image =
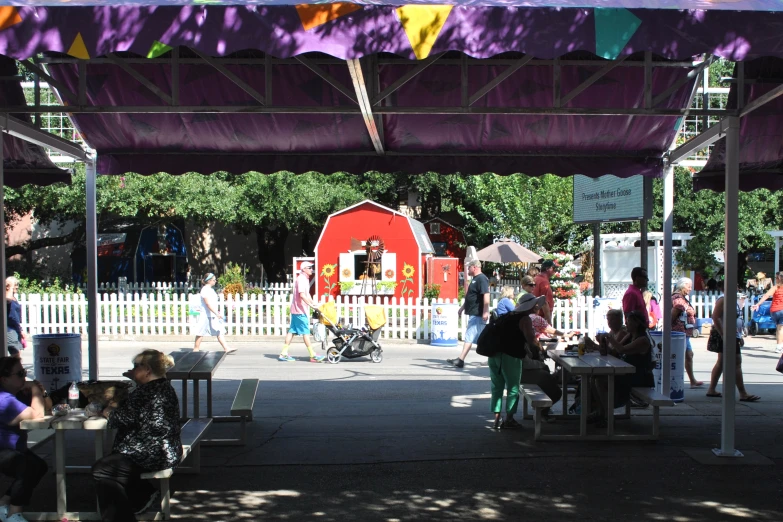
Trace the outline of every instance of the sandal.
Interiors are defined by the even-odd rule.
[[[756,395],[749,395],[748,397],[738,399],[742,402],[754,402],[758,401],[762,398],[761,397]]]
[[[512,418],[513,419],[508,419],[502,424],[502,428],[507,429],[516,429],[521,427],[521,423],[520,425],[516,420]]]
[[[493,426],[493,429],[499,429],[503,428],[504,424],[503,419],[499,417],[500,418],[495,419]]]

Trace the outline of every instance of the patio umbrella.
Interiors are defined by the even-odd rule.
[[[477,252],[477,258],[482,261],[501,263],[511,263],[515,262],[532,263],[538,263],[542,256],[531,251],[519,244],[511,241],[499,241],[488,246]]]

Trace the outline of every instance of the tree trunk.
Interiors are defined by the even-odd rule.
[[[264,268],[269,282],[286,282],[287,264],[285,257],[284,246],[289,233],[288,228],[277,226],[279,227],[257,227],[256,230],[259,250],[258,257]]]

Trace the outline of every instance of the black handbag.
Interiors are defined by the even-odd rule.
[[[783,356],[782,354],[777,364],[776,369],[778,372],[783,373]]]

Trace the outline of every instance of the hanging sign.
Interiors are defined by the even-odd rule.
[[[613,175],[607,175],[597,178],[593,178],[582,175],[574,175],[573,180],[573,222],[578,223],[588,223],[650,219],[652,207],[647,200],[651,203],[651,198],[645,198],[645,184],[643,176],[638,175],[627,178],[619,178]]]

